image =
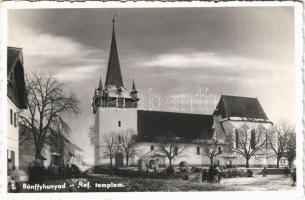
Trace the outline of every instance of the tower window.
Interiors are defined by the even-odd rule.
[[[150,148],[151,151],[154,151],[154,145],[151,145]]]
[[[121,127],[121,121],[118,121],[118,127]]]
[[[201,147],[197,146],[197,155],[200,155],[200,148]]]

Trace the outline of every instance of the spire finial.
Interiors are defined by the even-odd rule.
[[[112,21],[114,26],[115,21],[116,13],[114,13]]]

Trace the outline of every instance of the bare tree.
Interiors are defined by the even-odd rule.
[[[74,116],[79,113],[79,102],[76,97],[72,94],[69,95],[65,94],[63,84],[58,82],[52,74],[45,74],[35,73],[30,77],[26,76],[26,89],[28,100],[27,102],[28,108],[27,110],[20,111],[19,115],[20,119],[20,123],[24,126],[24,131],[29,130],[33,135],[35,146],[35,158],[38,158],[40,155],[44,145],[46,137],[53,132],[62,133],[69,133],[69,127],[66,121],[66,117]]]
[[[292,131],[291,131],[288,137],[288,139],[286,151],[285,156],[287,159],[289,163],[289,167],[291,168],[292,166],[292,164],[296,156],[296,134],[294,130]]]
[[[110,166],[112,169],[113,165],[113,158],[114,158],[116,153],[118,152],[119,148],[118,144],[117,137],[118,136],[116,132],[113,131],[108,134],[104,135],[105,145],[104,157],[110,159]]]
[[[136,131],[132,129],[122,130],[118,135],[119,135],[118,147],[119,145],[122,152],[126,162],[126,167],[128,167],[129,163],[129,159],[135,155],[136,153],[136,145],[137,147],[136,138]]]
[[[283,121],[282,121],[277,124],[272,126],[270,130],[271,131],[268,131],[267,141],[268,149],[270,149],[272,152],[274,154],[269,157],[275,157],[277,161],[277,168],[279,168],[279,163],[281,158],[285,157],[288,148],[288,144],[290,137],[290,136],[293,131],[293,129],[289,126],[287,122]]]
[[[266,137],[266,130],[264,127],[260,126],[256,129],[250,129],[247,124],[243,124],[239,129],[236,129],[235,141],[232,140],[233,137],[229,137],[230,150],[240,155],[246,159],[246,168],[250,167],[249,166],[249,161],[253,156],[260,155],[264,155],[264,152],[262,152],[266,144],[265,135]]]
[[[167,134],[160,136],[157,139],[157,147],[158,147],[157,151],[158,151],[162,154],[163,154],[168,158],[169,162],[169,167],[172,167],[172,161],[175,157],[179,157],[180,156],[190,147],[188,144],[184,143],[182,143],[181,138],[176,137],[171,133],[167,133]]]
[[[89,128],[89,134],[88,132],[89,136],[90,144],[94,146],[96,145],[96,141],[97,137],[96,138],[97,131],[95,127],[95,125],[91,125]]]
[[[209,139],[201,140],[196,141],[195,143],[199,144],[203,149],[203,155],[208,157],[210,160],[210,166],[213,166],[214,164],[214,158],[222,154],[224,151],[223,146],[224,148],[224,143],[222,143],[218,140],[214,138],[213,139]]]

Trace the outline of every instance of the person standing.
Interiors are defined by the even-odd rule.
[[[202,174],[202,182],[207,182],[208,178],[208,173],[207,169],[203,169]]]
[[[266,177],[267,175],[267,170],[265,166],[262,171],[263,177]]]

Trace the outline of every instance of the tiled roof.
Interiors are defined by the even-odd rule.
[[[191,114],[181,113],[168,112],[156,111],[152,111],[138,110],[138,133],[141,140],[149,142],[154,142],[158,137],[166,134],[170,132],[183,140],[189,141],[200,138],[204,139],[208,139],[212,137],[213,131],[212,132],[213,119],[212,115]]]
[[[223,118],[229,118],[236,117],[250,119],[257,119],[268,120],[268,119],[262,107],[257,98],[244,97],[234,96],[222,95],[214,113],[216,114],[220,114]]]

